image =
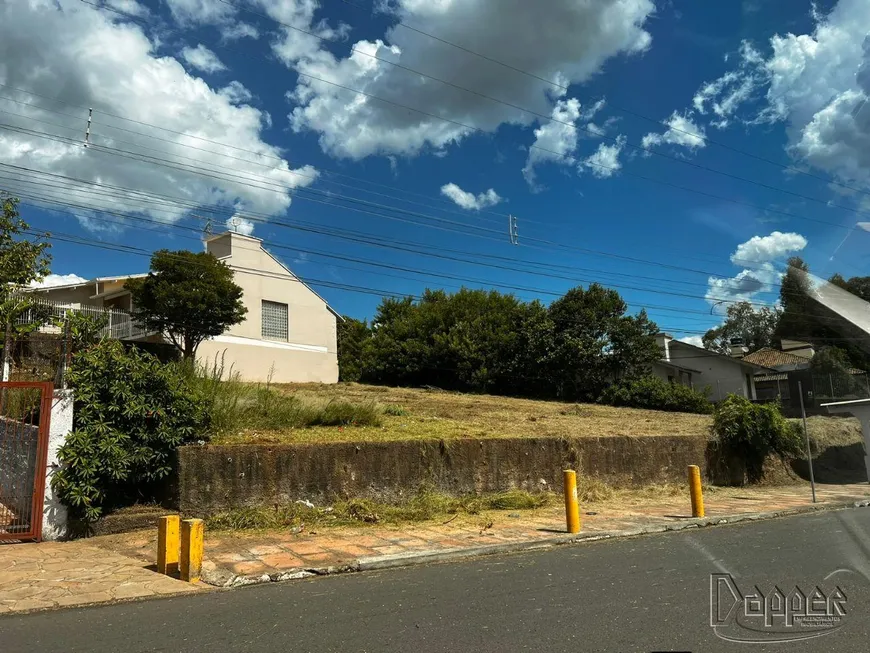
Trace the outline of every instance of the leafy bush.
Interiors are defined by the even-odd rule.
[[[736,457],[745,464],[747,476],[750,482],[757,482],[763,476],[763,464],[769,454],[775,453],[782,457],[799,455],[802,449],[801,428],[799,424],[790,422],[783,417],[777,403],[765,404],[755,404],[743,397],[731,394],[715,408],[713,419],[713,433],[726,452]]]
[[[707,397],[708,392],[701,392],[680,384],[672,384],[652,376],[645,376],[632,380],[628,380],[608,387],[599,398],[599,402],[615,406],[626,406],[669,411],[708,414],[712,412],[712,405]]]
[[[51,483],[61,499],[72,510],[73,516],[88,522],[98,520],[104,509],[136,497],[150,484],[167,476],[170,471],[170,457],[176,447],[200,437],[207,424],[205,404],[200,395],[191,389],[177,367],[164,365],[152,356],[133,349],[128,350],[118,341],[104,340],[98,344],[75,354],[67,376],[68,385],[75,391],[74,427],[58,454],[62,465]]]

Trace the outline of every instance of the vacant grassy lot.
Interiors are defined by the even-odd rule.
[[[706,435],[711,421],[710,416],[604,406],[593,404],[576,404],[458,393],[436,390],[397,388],[342,383],[334,385],[300,384],[273,386],[277,390],[310,404],[344,401],[363,406],[373,406],[383,414],[379,426],[325,426],[279,430],[247,429],[221,435],[213,441],[219,443],[246,443],[376,441],[411,439],[487,438],[498,437],[550,437],[696,435]]]

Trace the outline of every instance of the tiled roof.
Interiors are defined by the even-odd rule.
[[[766,347],[746,355],[743,360],[770,368],[774,368],[785,365],[797,365],[804,366],[809,364],[809,359],[793,354]]]

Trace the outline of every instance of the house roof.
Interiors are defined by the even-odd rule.
[[[798,355],[778,350],[768,347],[764,347],[743,357],[743,360],[749,362],[771,368],[777,368],[781,366],[800,366],[804,367],[809,365],[809,359]]]
[[[687,343],[683,341],[675,340],[671,340],[668,347],[686,348],[692,352],[692,358],[697,358],[703,355],[711,357],[717,357],[731,362],[738,365],[760,371],[776,371],[772,369],[760,364],[745,360],[745,358],[736,358]],[[678,365],[682,357],[675,357],[670,361],[664,362],[676,362]]]

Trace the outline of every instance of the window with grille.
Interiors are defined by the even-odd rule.
[[[288,304],[262,300],[262,337],[268,339],[286,341],[288,340]]]

